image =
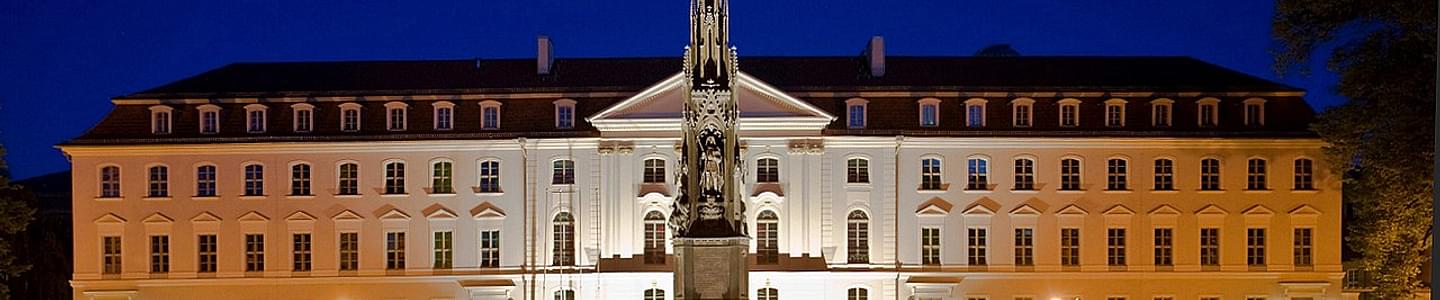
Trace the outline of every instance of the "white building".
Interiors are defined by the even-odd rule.
[[[1322,142],[1305,128],[1314,115],[1299,90],[1184,57],[886,57],[874,42],[865,57],[742,57],[740,91],[751,237],[756,237],[749,284],[756,299],[1227,299],[1339,299],[1341,281],[1340,177],[1320,158]],[[74,163],[75,299],[668,299],[671,278],[664,221],[670,211],[681,98],[679,58],[551,59],[545,40],[538,59],[234,64],[154,89],[113,99],[116,108],[91,131],[60,146]]]

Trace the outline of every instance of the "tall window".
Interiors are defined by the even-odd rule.
[[[1107,262],[1109,266],[1124,266],[1127,264],[1126,257],[1126,228],[1107,228]]]
[[[563,159],[552,162],[552,184],[560,185],[561,184],[574,184],[574,171],[574,161]]]
[[[150,273],[167,273],[170,269],[170,243],[168,235],[156,235],[150,237]]]
[[[432,165],[432,181],[431,185],[433,194],[450,194],[454,193],[453,182],[453,163],[445,161],[437,162]]]
[[[936,158],[927,158],[921,160],[921,190],[939,190],[943,189],[942,181],[942,174],[941,161]]]
[[[295,195],[299,196],[304,195],[311,195],[311,166],[308,164],[299,164],[293,165],[291,169],[291,195]]]
[[[1107,162],[1107,190],[1118,191],[1128,190],[1128,174],[1127,161],[1123,159],[1109,159]]]
[[[387,130],[394,131],[402,131],[407,129],[407,108],[403,105],[405,104],[395,103],[399,105],[387,105]]]
[[[1313,160],[1301,158],[1294,161],[1293,188],[1295,190],[1314,190],[1313,179]]]
[[[866,127],[866,111],[867,105],[863,101],[863,99],[851,99],[847,105],[847,126],[850,128],[857,129]]]
[[[922,265],[940,265],[941,252],[940,246],[941,236],[939,227],[923,227],[921,230],[921,247]]]
[[[644,164],[643,183],[665,183],[666,179],[665,160],[660,158],[650,158],[644,160]]]
[[[775,183],[779,181],[779,166],[778,159],[772,158],[762,158],[757,160],[757,164],[756,181],[759,183]]]
[[[860,158],[851,158],[847,160],[847,183],[870,183],[869,168],[869,163],[868,159]]]
[[[298,272],[305,272],[312,270],[312,235],[309,233],[294,233],[292,236],[292,270]]]
[[[665,244],[667,239],[666,236],[666,221],[663,215],[659,212],[655,211],[651,211],[644,217],[644,263],[649,264],[664,264],[666,260]]]
[[[256,107],[251,106],[247,108],[247,131],[251,133],[260,133],[266,131],[267,117],[267,111],[262,106]]]
[[[196,168],[196,196],[203,197],[210,197],[216,195],[216,167],[212,165],[203,165]]]
[[[1105,117],[1107,127],[1122,127],[1125,125],[1124,114],[1124,102],[1121,101],[1117,103],[1107,103]]]
[[[1154,265],[1161,266],[1173,266],[1173,228],[1154,228]]]
[[[1034,232],[1033,228],[1015,228],[1014,243],[1014,258],[1016,266],[1034,266],[1034,259]]]
[[[644,291],[644,300],[666,300],[666,298],[664,290],[656,288],[651,288]]]
[[[1219,241],[1219,228],[1201,228],[1200,233],[1200,264],[1207,266],[1219,266]]]
[[[479,182],[480,189],[482,193],[495,193],[500,192],[500,162],[496,161],[483,161],[480,163]]]
[[[120,191],[121,186],[120,181],[120,168],[117,166],[107,166],[100,169],[100,197],[111,198],[120,197],[121,192]]]
[[[167,134],[171,133],[171,108],[162,106],[151,108],[152,112],[151,116],[152,118],[152,133],[157,134]]]
[[[122,250],[121,237],[117,236],[104,236],[102,239],[102,274],[120,274],[122,270]]]
[[[967,161],[968,182],[967,186],[967,190],[988,190],[988,160],[977,158],[972,158]]]
[[[868,215],[863,211],[857,209],[850,212],[847,217],[847,263],[862,264],[869,263],[869,258],[868,254],[869,246],[869,222]]]
[[[923,127],[934,127],[938,126],[938,101],[931,103],[922,103],[920,106],[920,125]]]
[[[433,233],[433,269],[449,269],[453,267],[453,231],[437,231]]]
[[[851,288],[847,290],[847,300],[868,300],[868,290],[864,288],[860,288]]]
[[[1025,158],[1014,159],[1014,190],[1035,190],[1034,181],[1035,175],[1034,160]]]
[[[338,177],[338,193],[341,195],[358,195],[359,193],[358,185],[359,167],[357,163],[346,163],[339,166]]]
[[[1250,266],[1262,266],[1266,264],[1266,229],[1262,228],[1247,228],[1247,264]]]
[[[397,195],[406,193],[405,186],[405,163],[401,162],[389,162],[385,164],[385,184],[384,186],[385,194]]]
[[[1159,100],[1155,101],[1152,107],[1152,125],[1156,127],[1168,127],[1172,125],[1171,118],[1172,114],[1171,111],[1173,102],[1167,99],[1163,99],[1164,103]]]
[[[346,107],[346,105],[342,105],[341,112],[341,130],[347,132],[355,132],[360,130],[360,110],[359,105],[353,105],[353,107]],[[346,103],[350,105],[354,103]]]
[[[313,124],[314,120],[313,111],[313,106],[309,104],[301,103],[292,105],[293,113],[293,119],[294,125],[293,130],[296,132],[309,132],[313,131]]]
[[[572,290],[565,289],[567,290],[559,290],[554,293],[554,300],[576,300],[575,292]]]
[[[1296,266],[1313,266],[1313,260],[1312,251],[1313,247],[1312,240],[1312,228],[1294,228],[1293,249],[1293,264]]]
[[[1220,190],[1220,163],[1218,159],[1203,159],[1201,162],[1201,190]]]
[[[1201,103],[1199,106],[1198,119],[1199,117],[1199,126],[1204,127],[1215,127],[1218,123],[1218,118],[1217,114],[1218,108],[1218,104],[1212,103]]]
[[[342,271],[353,271],[358,270],[359,249],[358,232],[341,232],[339,238],[339,269]]]
[[[553,228],[553,256],[552,265],[561,266],[567,266],[574,265],[575,261],[574,244],[574,222],[569,213],[563,212],[555,217],[552,222]]]
[[[1060,126],[1065,127],[1074,127],[1078,126],[1078,121],[1079,117],[1078,112],[1079,109],[1078,102],[1074,103],[1064,103],[1060,104]]]
[[[168,167],[164,166],[152,166],[149,170],[149,180],[148,197],[169,197],[168,189],[169,185],[168,180]]]
[[[1065,266],[1077,266],[1081,263],[1079,261],[1080,253],[1080,232],[1078,228],[1061,228],[1061,263]]]
[[[494,103],[493,105],[486,105],[482,102],[482,129],[490,129],[488,130],[498,129],[500,124],[500,107],[498,103]]]
[[[1080,190],[1081,186],[1081,168],[1079,159],[1068,158],[1061,160],[1061,183],[1060,190]]]
[[[1033,112],[1033,100],[1025,99],[1018,99],[1013,102],[1013,123],[1014,127],[1018,127],[1023,128],[1032,126]],[[1025,100],[1024,103],[1020,101]]]
[[[214,234],[204,234],[197,237],[197,256],[198,260],[197,265],[197,271],[201,273],[213,273],[217,271],[217,255],[218,251],[217,236]]]
[[[405,236],[407,232],[401,231],[394,232],[386,232],[386,241],[385,245],[386,257],[386,270],[402,270],[406,268],[406,245]]]
[[[762,288],[756,291],[757,300],[779,300],[778,294],[778,290],[775,288]]]
[[[1264,190],[1268,189],[1267,180],[1267,173],[1266,160],[1257,158],[1248,160],[1247,175],[1247,190]]]
[[[218,133],[219,127],[219,114],[218,110],[207,110],[205,111],[201,111],[200,130],[201,134],[213,134]]]
[[[1246,126],[1263,126],[1264,116],[1263,102],[1258,102],[1247,101],[1245,105],[1245,113],[1244,117]]]
[[[264,234],[245,234],[245,272],[262,272],[265,268],[265,257]]]
[[[982,102],[976,103],[967,103],[966,108],[966,119],[967,127],[976,128],[985,127],[985,106]]]
[[[574,119],[575,111],[574,102],[567,99],[563,99],[555,102],[555,115],[556,121],[555,126],[559,129],[569,129],[574,127]]]
[[[1173,160],[1163,158],[1154,160],[1154,184],[1153,189],[1163,191],[1174,190],[1174,165]]]
[[[761,211],[757,218],[756,230],[757,252],[757,264],[774,264],[778,263],[779,254],[778,249],[778,216],[772,211]]]
[[[264,196],[264,166],[258,164],[244,165],[244,196]]]
[[[453,129],[454,111],[453,107],[449,106],[443,106],[437,103],[437,107],[435,109],[435,115],[434,126],[436,130],[449,130]]]
[[[479,266],[483,268],[499,268],[500,246],[500,230],[487,230],[480,232],[480,259]]]
[[[967,249],[968,265],[975,266],[982,266],[987,264],[987,229],[983,228],[973,227],[967,230],[968,245]]]

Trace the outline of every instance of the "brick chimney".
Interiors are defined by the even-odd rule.
[[[541,35],[537,37],[537,55],[536,59],[537,75],[551,75],[554,61],[554,57],[552,51],[553,45],[549,37],[545,35]]]
[[[885,65],[885,56],[884,41],[882,36],[876,35],[871,38],[862,54],[867,63],[868,75],[871,77],[881,77],[885,75],[886,66]]]

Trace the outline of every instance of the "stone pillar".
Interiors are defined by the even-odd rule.
[[[700,238],[679,237],[674,238],[676,266],[674,285],[675,299],[748,299],[748,254],[750,237],[734,237]]]

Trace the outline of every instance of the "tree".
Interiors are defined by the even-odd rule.
[[[0,281],[7,281],[18,276],[30,268],[28,264],[18,261],[14,252],[17,246],[16,241],[20,238],[19,234],[24,231],[33,217],[35,211],[28,206],[31,196],[28,191],[19,186],[9,184],[8,169],[3,159],[4,149],[0,144]],[[0,285],[0,299],[10,299],[10,288],[5,285]]]
[[[1430,69],[1436,65],[1436,2],[1432,0],[1375,1],[1371,0],[1277,0],[1277,9],[1273,21],[1273,35],[1280,45],[1276,55],[1276,70],[1282,74],[1296,70],[1304,72],[1314,53],[1329,50],[1327,68],[1341,75],[1335,90],[1348,101],[1322,113],[1313,127],[1329,145],[1323,150],[1337,174],[1347,174],[1344,199],[1354,220],[1347,225],[1346,243],[1361,255],[1358,264],[1370,273],[1370,285],[1376,288],[1370,295],[1383,299],[1410,298],[1421,285],[1419,274],[1430,258],[1432,222],[1432,189],[1434,154],[1435,73]]]

